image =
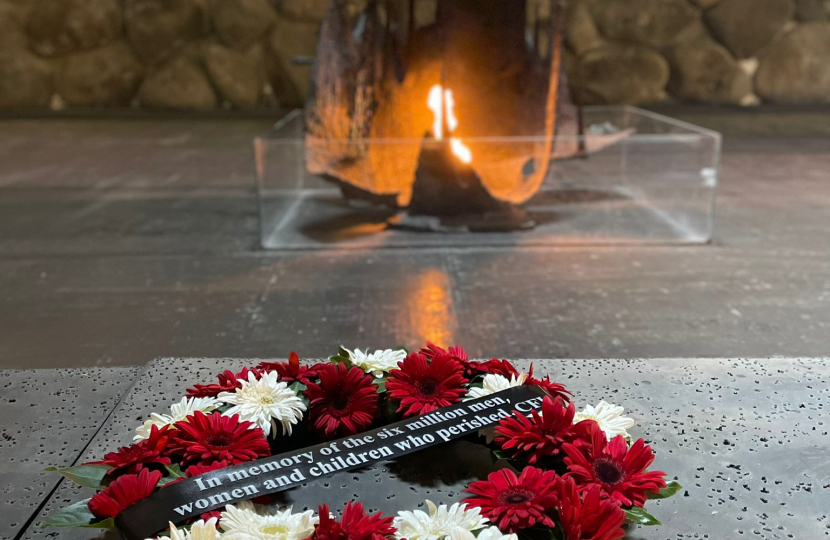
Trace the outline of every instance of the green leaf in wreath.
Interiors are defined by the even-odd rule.
[[[392,422],[400,419],[397,413],[398,403],[392,400],[388,399],[382,402],[381,409],[381,417],[384,421],[388,422]]]
[[[626,515],[626,521],[641,525],[652,526],[662,524],[653,516],[640,507],[631,507],[629,508],[623,508]]]
[[[71,481],[83,487],[99,489],[104,487],[104,478],[110,467],[106,465],[78,465],[61,469],[50,467],[43,470],[48,471],[54,471],[59,473]]]
[[[501,460],[511,460],[512,456],[502,450],[498,449],[491,449],[491,456],[494,462]]]
[[[479,388],[483,387],[484,374],[478,374],[480,375],[475,375],[467,386],[468,390],[472,388]]]
[[[90,528],[111,529],[115,529],[115,523],[113,518],[109,518],[104,520],[88,524],[82,527]]]
[[[307,386],[298,381],[296,381],[289,386],[289,387],[297,396],[308,410],[310,403],[309,399],[306,397],[305,392],[307,390]]]
[[[331,357],[329,359],[331,363],[338,364],[342,363],[346,365],[347,368],[351,369],[353,366],[350,353],[345,348],[341,346],[339,349],[338,354]]]
[[[676,494],[683,487],[675,481],[668,482],[666,487],[661,489],[658,493],[648,493],[647,496],[648,499],[656,500],[669,498]]]
[[[159,480],[157,484],[157,487],[163,487],[177,480],[177,478],[169,476],[164,476],[159,479]]]
[[[180,465],[176,463],[173,463],[169,465],[165,465],[165,468],[169,474],[170,477],[174,479],[177,478],[182,478],[186,476],[181,469]]]
[[[95,528],[102,528],[107,529],[114,528],[114,520],[110,518],[102,521],[97,518],[92,514],[87,505],[90,499],[86,499],[75,503],[67,507],[61,509],[49,515],[41,524],[44,527],[74,528],[78,527]]]
[[[377,393],[381,394],[387,391],[386,384],[386,379],[384,378],[376,378],[373,383],[377,388]]]

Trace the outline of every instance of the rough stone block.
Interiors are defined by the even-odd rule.
[[[416,4],[415,19],[417,28],[427,26],[435,22],[437,11],[437,0],[422,0]],[[540,16],[544,16],[542,13]]]
[[[830,19],[830,0],[795,0],[795,16],[797,20],[807,22],[827,20]]]
[[[277,15],[267,0],[223,0],[216,4],[214,11],[214,26],[220,39],[229,46],[239,49],[246,49],[261,38],[276,22]]]
[[[217,97],[207,76],[199,64],[186,55],[182,55],[166,63],[146,77],[139,91],[139,98],[142,105],[152,108],[175,109],[210,109],[217,106]]]
[[[27,46],[28,40],[25,30],[24,24],[25,18],[18,7],[6,1],[0,1],[0,51],[24,50]]]
[[[208,34],[210,30],[210,20],[206,0],[125,0],[125,24],[129,40],[136,54],[146,63],[158,63],[175,55],[185,44]]]
[[[636,43],[653,47],[665,47],[678,42],[686,29],[699,19],[699,10],[686,0],[627,0],[623,2],[616,0],[593,0],[590,4],[592,14],[602,34],[610,39]]]
[[[589,9],[585,2],[575,2],[567,5],[565,28],[565,41],[569,49],[578,55],[580,55],[589,50],[602,46],[603,40],[601,35],[594,22]]]
[[[281,14],[293,19],[309,22],[319,22],[324,17],[328,4],[328,0],[279,0],[279,9]]]
[[[722,0],[692,0],[694,3],[703,9],[708,9],[718,4]]]
[[[122,12],[118,0],[36,0],[28,17],[27,30],[31,38],[33,50],[43,56],[55,56],[77,51],[88,50],[102,46],[114,40],[121,34],[122,22]]]
[[[660,100],[665,98],[664,90],[669,77],[669,66],[665,59],[655,51],[643,47],[622,45],[617,43],[589,51],[579,59],[576,75],[577,90],[583,103],[618,103],[635,104]]]
[[[257,105],[263,87],[263,83],[259,67],[255,60],[250,57],[217,44],[205,46],[203,52],[204,64],[212,82],[220,94],[234,106],[242,108],[250,108]]]
[[[313,57],[316,51],[316,46],[318,27],[317,23],[298,22],[280,18],[268,37],[266,42],[265,53],[266,69],[276,96],[286,106],[297,106],[303,104],[308,93],[310,85],[311,66],[307,64],[300,64],[296,62],[297,57]]]
[[[144,68],[129,46],[122,42],[98,50],[71,55],[63,62],[57,78],[56,87],[58,93],[68,106],[129,106],[144,73]]]
[[[53,70],[50,63],[26,51],[16,50],[0,51],[0,108],[44,107],[48,105],[53,92]]]
[[[668,88],[672,95],[680,99],[703,102],[740,104],[748,96],[752,95],[752,82],[750,78],[726,49],[726,48],[707,37],[699,39],[687,41],[669,51],[666,55],[671,68],[671,73]]]
[[[705,12],[705,19],[714,37],[723,44],[739,59],[752,57],[772,42],[793,17],[793,6],[790,0],[724,0],[715,7]]]
[[[757,94],[765,100],[789,103],[830,102],[830,22],[816,22],[801,25],[780,39],[775,46],[760,58],[759,66],[755,76],[755,85]]]

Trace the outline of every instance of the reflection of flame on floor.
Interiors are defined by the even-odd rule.
[[[405,309],[410,315],[411,322],[410,326],[417,335],[407,337],[408,342],[424,343],[429,342],[445,346],[451,345],[454,341],[454,330],[456,326],[451,290],[452,285],[449,276],[441,268],[428,268],[418,275],[410,278],[406,289]]]
[[[455,103],[452,91],[449,89],[444,90],[443,85],[437,84],[430,89],[428,96],[427,104],[434,114],[433,132],[433,137],[438,141],[443,140],[445,128],[445,114],[446,116],[446,129],[449,134],[452,134],[458,126],[458,121],[454,111]],[[458,138],[451,136],[449,140],[452,151],[463,163],[470,164],[473,158],[470,149]]]

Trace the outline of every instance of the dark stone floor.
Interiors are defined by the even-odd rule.
[[[0,120],[0,368],[23,368],[143,364],[158,356],[256,357],[285,356],[292,348],[305,356],[326,356],[340,343],[360,347],[417,346],[427,340],[461,343],[475,355],[514,357],[715,357],[826,356],[830,321],[830,178],[830,114],[819,112],[776,114],[684,111],[680,116],[726,129],[716,243],[701,247],[422,249],[418,250],[263,252],[258,247],[251,139],[269,126],[269,119],[155,120],[151,119],[45,120]]]
[[[89,446],[101,427],[143,369],[135,367],[111,368],[56,369],[44,370],[0,370],[0,400],[4,413],[0,418],[0,493],[0,538],[9,540],[17,538],[32,525],[34,518],[59,485],[62,476],[43,470],[47,467],[68,467],[77,463],[77,459]]]

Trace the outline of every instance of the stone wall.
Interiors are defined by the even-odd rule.
[[[830,0],[573,0],[570,5],[566,35],[566,68],[582,101],[586,103],[638,103],[665,100],[752,105],[762,102],[797,103],[830,102]]]
[[[201,110],[220,108],[269,108],[300,103],[308,88],[309,66],[294,63],[295,56],[313,56],[317,23],[323,14],[324,3],[301,0],[0,0],[0,108],[132,107]]]
[[[199,110],[218,109],[264,109],[301,104],[307,91],[317,25],[325,10],[326,0],[0,0],[0,105],[1,109],[116,107]],[[586,103],[640,103],[667,100],[753,105],[762,102],[805,103],[830,102],[830,0],[570,0],[567,20],[565,65],[579,98]],[[418,0],[418,24],[429,24],[437,0]],[[547,18],[548,0],[531,0],[539,6],[529,10],[533,17]]]

